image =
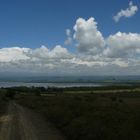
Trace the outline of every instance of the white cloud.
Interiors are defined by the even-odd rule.
[[[73,59],[73,55],[65,48],[59,45],[57,45],[52,49],[46,48],[48,47],[43,46],[39,48],[34,49],[26,48],[14,47],[8,48],[4,48],[0,49],[0,72],[9,70],[10,71],[21,71],[26,72],[24,71],[33,72],[43,72],[48,73],[46,72],[51,72],[52,68],[53,70],[61,69],[59,68],[65,69],[64,66],[63,60]],[[58,70],[60,71],[62,70]]]
[[[113,35],[110,35],[107,40],[107,43],[108,47],[104,52],[104,54],[108,55],[109,57],[120,58],[126,58],[139,57],[136,55],[140,54],[140,34],[134,33],[123,33],[119,32]]]
[[[26,57],[26,53],[31,49],[27,48],[21,48],[17,47],[13,47],[11,48],[1,48],[0,51],[0,62],[6,62],[13,61],[22,60],[26,60],[30,58],[27,56]]]
[[[58,44],[55,48],[50,51],[49,56],[50,58],[61,59],[68,59],[72,57],[72,56],[68,51],[67,49],[62,47],[59,45]]]
[[[78,18],[74,27],[74,32],[75,30],[74,37],[74,38],[77,42],[77,48],[80,53],[91,54],[95,55],[99,53],[104,49],[105,43],[104,39],[100,31],[98,31],[97,27],[97,23],[94,18],[91,18],[86,21],[85,19],[81,18],[79,18],[79,20]]]
[[[34,73],[40,73],[56,75],[79,75],[110,74],[131,74],[135,71],[140,72],[140,34],[136,33],[125,33],[119,32],[113,35],[108,36],[105,40],[102,34],[97,28],[97,23],[93,17],[87,20],[80,18],[76,22],[74,29],[74,36],[69,29],[66,32],[67,36],[73,36],[73,40],[77,42],[77,46],[76,47],[78,52],[74,53],[70,52],[68,49],[63,47],[59,45],[54,46],[51,50],[49,47],[43,46],[34,49],[28,48],[15,47],[7,48],[0,48],[0,73],[8,71]]]
[[[70,29],[66,29],[66,34],[67,38],[64,43],[66,45],[70,45],[71,44],[73,40],[71,36],[71,30]]]
[[[36,60],[37,59],[66,59],[71,58],[71,55],[66,48],[61,47],[63,46],[58,45],[56,46],[51,50],[44,46],[43,46],[39,48],[30,50],[27,54],[27,56]]]
[[[67,36],[71,36],[71,30],[70,29],[66,29],[66,34]]]
[[[114,22],[118,22],[120,19],[121,18],[123,17],[128,18],[134,16],[138,10],[138,8],[135,4],[134,6],[132,1],[129,2],[129,7],[127,9],[123,10],[123,8],[120,12],[116,13],[118,14],[113,17],[113,19],[116,21]]]

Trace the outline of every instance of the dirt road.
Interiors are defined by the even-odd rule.
[[[8,108],[7,113],[1,117],[0,118],[1,127],[0,132],[0,140],[63,140],[65,139],[64,136],[49,123],[46,122],[39,114],[35,113],[30,110],[23,107],[13,102],[10,102]]]

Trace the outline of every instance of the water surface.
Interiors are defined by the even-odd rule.
[[[32,83],[26,82],[0,82],[0,87],[18,87],[22,86],[33,87],[31,86],[38,87],[46,87],[44,88],[51,87],[95,87],[104,86],[102,84],[92,83],[38,83],[30,82]]]

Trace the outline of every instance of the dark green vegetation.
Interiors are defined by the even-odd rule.
[[[6,111],[7,107],[7,103],[9,99],[6,95],[6,90],[2,89],[0,89],[0,127],[2,122],[1,121],[1,117]]]
[[[139,140],[140,138],[140,86],[112,86],[110,87],[98,87],[94,88],[88,87],[90,88],[85,87],[73,88],[47,88],[49,89],[41,88],[37,88],[33,87],[31,88],[23,87],[7,89],[2,89],[6,91],[5,92],[6,97],[13,99],[17,102],[22,105],[30,108],[40,113],[52,122],[57,127],[62,130],[62,132],[66,135],[68,139],[73,140],[133,140]]]
[[[5,89],[0,89],[0,115],[4,113],[6,108],[6,104],[8,100],[8,97],[6,95],[7,93]]]

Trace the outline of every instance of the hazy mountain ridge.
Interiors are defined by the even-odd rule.
[[[140,82],[140,76],[26,76],[28,77],[24,76],[25,77],[19,76],[4,76],[2,77],[1,75],[0,80],[0,82],[40,82],[42,83],[53,82],[51,83],[55,82],[57,83],[58,82],[62,83],[65,82],[69,83],[73,82],[78,83],[90,83],[94,82],[92,83],[105,82]]]

